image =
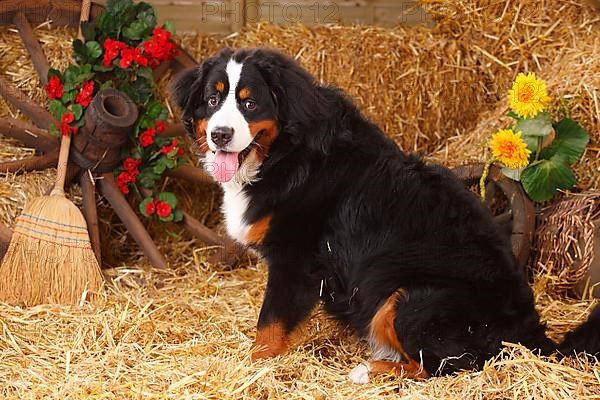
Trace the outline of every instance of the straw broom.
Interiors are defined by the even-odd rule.
[[[103,282],[101,271],[91,246],[85,220],[79,209],[65,197],[64,187],[71,141],[71,135],[62,136],[55,185],[49,196],[45,196],[34,199],[17,218],[14,233],[0,268],[0,299],[10,303],[31,306],[43,303],[77,304],[84,299],[98,292]],[[88,19],[90,8],[90,0],[83,0],[81,12],[81,22]],[[79,38],[83,40],[80,29]]]

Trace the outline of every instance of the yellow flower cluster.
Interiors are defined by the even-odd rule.
[[[503,129],[492,135],[490,146],[492,151],[493,157],[504,165],[509,168],[516,169],[522,168],[528,165],[531,152],[521,137],[521,132],[514,132],[510,129]]]
[[[508,94],[509,102],[510,107],[520,116],[524,118],[531,118],[535,116],[544,109],[551,100],[547,93],[545,82],[537,78],[534,73],[525,74],[519,73]]]

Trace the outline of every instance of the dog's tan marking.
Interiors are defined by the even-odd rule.
[[[390,372],[393,368],[396,374],[415,379],[424,379],[429,376],[420,363],[411,358],[405,351],[398,338],[394,325],[397,307],[397,303],[406,293],[403,289],[399,289],[391,295],[379,309],[371,321],[370,330],[371,338],[380,345],[393,349],[403,356],[406,362],[402,363],[378,360],[369,361],[370,372],[375,373]]]
[[[250,89],[245,87],[246,88],[242,88],[239,92],[239,98],[242,100],[244,100],[250,97]]]
[[[224,82],[220,81],[219,81],[215,83],[215,89],[219,92],[221,93],[225,90],[225,86]]]
[[[261,244],[268,231],[270,223],[272,216],[268,215],[253,223],[250,227],[246,235],[246,238],[249,244]]]

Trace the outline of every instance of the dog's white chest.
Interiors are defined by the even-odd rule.
[[[244,215],[248,206],[248,198],[242,189],[242,185],[233,181],[232,181],[222,185],[224,192],[222,211],[224,215],[227,232],[229,236],[245,245],[246,243],[246,237],[249,227],[245,221]]]

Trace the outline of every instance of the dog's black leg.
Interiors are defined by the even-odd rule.
[[[257,334],[254,346],[253,359],[273,357],[284,352],[299,332],[300,325],[308,316],[316,304],[319,298],[319,280],[310,274],[301,266],[270,264],[266,293],[259,317]]]

